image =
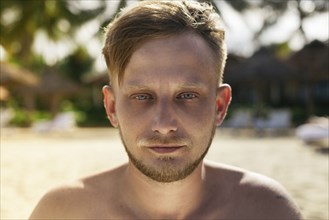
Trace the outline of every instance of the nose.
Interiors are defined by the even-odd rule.
[[[157,132],[163,135],[169,134],[169,133],[177,131],[177,121],[175,117],[175,112],[172,106],[167,102],[163,101],[158,103],[155,110],[155,114],[151,117],[153,117],[152,131]]]

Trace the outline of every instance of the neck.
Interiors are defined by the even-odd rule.
[[[125,187],[126,191],[124,193],[126,197],[126,202],[129,206],[134,208],[137,217],[151,218],[171,218],[180,219],[185,218],[188,216],[200,206],[203,199],[204,184],[205,174],[203,161],[201,162],[191,175],[182,180],[170,183],[159,183],[147,177],[138,170],[130,162],[127,167],[125,179]]]

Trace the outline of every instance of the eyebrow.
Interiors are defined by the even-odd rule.
[[[197,88],[207,88],[207,86],[201,83],[185,83],[187,84],[183,84],[178,87],[185,88],[192,88],[190,89]]]
[[[151,88],[152,87],[140,84],[129,84],[125,86],[126,89],[131,90],[150,90]]]
[[[185,84],[180,84],[176,87],[181,90],[184,89],[192,89],[190,90],[196,89],[200,89],[204,90],[208,88],[208,86],[201,83],[183,83]],[[128,90],[152,90],[153,88],[151,86],[143,84],[140,84],[136,82],[130,82],[124,87]]]

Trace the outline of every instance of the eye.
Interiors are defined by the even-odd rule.
[[[132,95],[131,98],[136,100],[141,101],[153,100],[153,97],[151,95],[147,94],[135,94],[137,95]]]
[[[187,93],[182,93],[177,96],[176,98],[179,99],[191,100],[192,99],[198,98],[198,94],[190,92],[185,92]]]

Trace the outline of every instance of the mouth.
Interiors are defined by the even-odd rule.
[[[157,153],[162,154],[172,153],[181,149],[182,148],[186,147],[184,146],[150,146],[152,147],[148,147],[148,148]]]

